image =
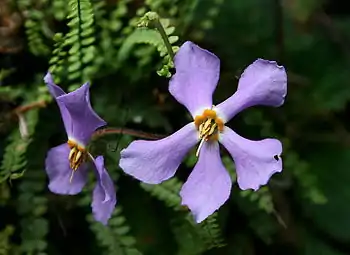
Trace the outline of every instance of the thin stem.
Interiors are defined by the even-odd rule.
[[[173,60],[175,55],[172,49],[172,46],[164,29],[164,28],[161,23],[159,19],[160,18],[157,18],[153,20],[153,24],[155,27],[159,32],[162,38],[167,49],[168,53],[172,60]]]
[[[17,114],[25,113],[26,112],[32,109],[37,108],[42,108],[46,106],[46,102],[43,100],[40,101],[31,103],[26,105],[20,106],[14,109],[14,113]]]
[[[93,135],[93,138],[97,138],[101,136],[112,134],[124,134],[133,136],[141,138],[155,140],[160,139],[165,137],[165,135],[161,135],[146,133],[147,132],[138,131],[130,129],[122,128],[104,128],[106,129],[101,129],[96,131]]]

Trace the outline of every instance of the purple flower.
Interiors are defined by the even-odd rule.
[[[276,107],[282,105],[286,94],[287,78],[285,70],[282,66],[278,66],[276,62],[259,59],[246,68],[240,79],[236,93],[223,102],[216,106],[212,105],[212,95],[219,79],[220,67],[220,61],[215,55],[199,47],[191,42],[185,42],[175,56],[175,63],[176,73],[170,81],[169,91],[176,99],[188,109],[194,120],[173,134],[163,139],[156,141],[134,141],[125,149],[121,153],[120,167],[127,173],[146,183],[157,184],[172,177],[181,163],[185,155],[195,144],[199,142],[197,153],[198,161],[181,190],[182,204],[189,207],[198,223],[202,221],[218,209],[229,198],[232,182],[229,174],[221,161],[218,141],[228,150],[235,162],[238,186],[242,189],[250,189],[257,190],[261,185],[265,185],[273,174],[282,171],[282,160],[280,156],[282,149],[281,143],[275,139],[266,139],[258,141],[251,141],[240,136],[224,124],[244,109],[256,105],[267,105]]]
[[[114,209],[116,202],[116,196],[113,182],[104,166],[104,160],[103,156],[98,156],[95,160],[86,147],[94,131],[100,127],[106,125],[106,122],[97,115],[92,108],[90,103],[89,84],[86,83],[76,90],[67,94],[59,87],[54,83],[50,73],[47,73],[44,79],[51,94],[56,100],[60,110],[68,138],[67,143],[60,145],[49,150],[46,160],[46,169],[49,179],[49,190],[58,194],[74,195],[80,192],[83,188],[87,181],[88,161],[93,162],[97,180],[93,193],[92,205],[92,209],[95,219],[106,225]]]

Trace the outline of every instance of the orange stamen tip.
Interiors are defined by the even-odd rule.
[[[72,148],[76,146],[75,142],[74,142],[70,140],[68,140],[67,143],[70,148]]]
[[[198,127],[205,119],[206,118],[202,115],[198,116],[200,115],[197,115],[194,120],[195,125]]]
[[[77,148],[79,151],[84,152],[85,150],[85,148],[78,145]]]
[[[202,116],[206,118],[208,118],[215,119],[216,117],[216,112],[213,110],[208,109],[204,110],[204,111]]]
[[[216,118],[215,121],[216,125],[217,123],[218,129],[219,131],[223,131],[224,127],[224,123],[220,118]]]

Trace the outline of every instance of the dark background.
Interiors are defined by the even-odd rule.
[[[350,7],[346,1],[288,0],[107,0],[102,1],[72,0],[0,0],[0,194],[0,254],[122,254],[243,254],[280,254],[333,255],[350,254],[350,104]],[[126,175],[118,168],[119,152],[135,138],[154,139],[154,133],[161,136],[173,133],[191,120],[183,106],[177,103],[167,91],[168,78],[156,73],[165,65],[162,74],[171,74],[166,69],[169,59],[160,55],[155,46],[165,53],[163,42],[152,27],[144,34],[139,33],[136,24],[146,11],[155,11],[168,21],[168,33],[173,46],[180,46],[185,41],[190,40],[216,54],[221,59],[221,78],[215,94],[214,104],[223,100],[234,92],[241,72],[257,58],[275,60],[286,68],[288,75],[288,94],[284,105],[280,108],[256,107],[244,111],[227,125],[248,139],[279,138],[283,143],[284,170],[257,192],[241,191],[235,184],[229,200],[219,211],[202,224],[195,226],[186,209],[180,207],[179,189],[195,163],[194,150],[190,153],[174,179],[157,186],[144,185]],[[107,228],[92,220],[90,204],[94,178],[82,193],[76,196],[59,196],[48,192],[44,165],[47,149],[65,142],[66,137],[57,106],[52,100],[43,82],[43,77],[48,69],[53,73],[56,82],[66,90],[72,90],[86,81],[92,82],[91,93],[93,107],[108,123],[112,131],[94,139],[91,145],[93,155],[103,154],[117,189],[118,204]],[[234,176],[234,165],[228,154],[223,150],[222,155],[229,172]],[[72,32],[76,32],[78,38],[73,38]]]

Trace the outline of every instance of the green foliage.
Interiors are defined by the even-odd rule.
[[[169,69],[173,67],[172,56],[178,49],[178,47],[172,45],[178,41],[179,37],[171,35],[175,32],[175,27],[171,26],[169,19],[159,19],[158,14],[152,12],[148,12],[141,18],[138,25],[140,28],[136,30],[128,36],[121,46],[118,56],[118,61],[124,61],[129,56],[131,51],[135,46],[137,44],[148,44],[154,46],[157,50],[162,58],[164,59],[164,63],[161,69],[156,72],[161,76],[164,76],[170,79],[171,75]],[[147,27],[155,28],[156,30]]]
[[[319,254],[336,255],[349,254],[349,174],[349,109],[350,90],[348,84],[349,57],[348,40],[350,28],[349,12],[336,1],[296,0],[292,1],[230,0],[99,0],[2,0],[0,4],[0,50],[2,54],[0,76],[0,211],[2,218],[0,229],[0,254],[17,255],[80,253],[88,254],[238,254]],[[194,151],[190,152],[174,178],[158,185],[139,184],[129,176],[122,175],[118,165],[120,151],[130,144],[136,135],[143,139],[155,139],[156,134],[170,134],[188,122],[190,116],[171,97],[166,87],[173,72],[173,57],[181,43],[190,40],[220,57],[221,63],[220,83],[214,95],[214,105],[232,95],[244,68],[257,58],[276,60],[287,68],[288,76],[288,93],[285,104],[278,108],[256,106],[239,114],[227,125],[244,137],[254,140],[277,138],[283,142],[283,172],[273,176],[267,185],[255,192],[251,190],[241,191],[236,183],[235,165],[229,154],[222,147],[222,160],[231,177],[233,184],[230,199],[216,212],[200,224],[196,224],[188,209],[181,205],[179,193],[184,182],[197,161]],[[116,185],[118,203],[107,227],[93,220],[91,210],[91,195],[96,181],[91,170],[88,183],[82,194],[75,196],[55,196],[47,188],[48,182],[44,167],[46,153],[50,148],[66,142],[66,137],[57,106],[41,80],[48,70],[53,73],[54,80],[69,92],[87,81],[98,85],[91,88],[90,94],[93,107],[108,123],[110,130],[95,139],[88,150],[94,155],[105,156],[106,167]],[[19,40],[24,46],[23,50],[8,51],[7,45],[15,45]],[[14,20],[13,15],[23,18]]]
[[[26,136],[24,136],[23,132],[21,133],[20,127],[14,129],[7,139],[7,145],[4,153],[3,158],[0,169],[1,178],[0,181],[1,183],[9,178],[12,179],[16,179],[24,173],[27,162],[25,153],[26,153],[28,147],[32,141],[31,137],[34,133],[35,129],[38,119],[38,110],[34,110],[29,112],[26,116],[21,116],[25,119],[22,124],[26,126],[25,128]]]
[[[181,205],[181,198],[179,195],[180,190],[183,183],[175,177],[158,185],[152,185],[141,183],[141,187],[158,199],[163,201],[166,205],[172,208],[176,211],[178,211],[178,215],[172,223],[179,246],[179,254],[199,254],[204,251],[216,247],[221,247],[223,243],[221,236],[221,231],[217,221],[217,214],[212,215],[199,225],[195,223],[192,216],[188,213],[184,214],[186,208]]]
[[[90,225],[91,230],[95,233],[96,239],[100,246],[104,248],[104,254],[109,255],[115,255],[119,254],[126,255],[138,255],[142,254],[137,250],[136,246],[136,242],[135,238],[131,235],[130,231],[130,227],[128,226],[126,218],[123,214],[123,210],[121,205],[118,205],[114,211],[108,223],[108,226],[105,226],[100,223],[95,221],[91,213],[88,214],[86,218]],[[90,174],[90,183],[84,192],[83,196],[79,204],[90,209],[91,201],[91,195],[93,191],[95,179]],[[114,181],[118,180],[118,174],[111,174]]]
[[[9,240],[14,233],[15,228],[13,226],[9,225],[0,231],[0,254],[4,255],[11,254],[17,254],[15,250],[14,252],[14,247],[11,246],[10,240]]]
[[[89,79],[95,70],[92,66],[85,66],[94,59],[96,51],[93,43],[95,42],[94,29],[94,15],[92,6],[89,0],[69,0],[70,11],[67,17],[69,21],[67,25],[70,29],[69,33],[66,34],[63,46],[70,47],[68,52],[69,54],[67,61],[67,71],[68,73],[67,78],[71,81],[78,79],[82,82],[84,82]],[[82,84],[75,85],[71,85],[69,89],[71,91],[75,89]]]
[[[45,173],[42,166],[35,169],[33,165],[32,167],[27,169],[27,172],[23,178],[21,178],[21,183],[19,186],[20,193],[17,202],[21,205],[18,209],[18,213],[21,218],[20,224],[21,228],[21,244],[20,249],[23,254],[40,254],[44,255],[47,248],[46,235],[48,234],[49,228],[48,222],[44,215],[47,210],[47,198],[42,195],[42,191],[45,189],[46,183]]]
[[[306,217],[316,223],[319,228],[324,230],[330,235],[340,240],[349,241],[350,239],[350,232],[348,228],[350,208],[348,203],[343,202],[347,201],[350,195],[349,185],[348,185],[350,176],[348,171],[343,172],[348,166],[350,158],[350,151],[347,149],[335,148],[330,146],[331,150],[320,148],[317,154],[313,153],[309,155],[310,170],[313,171],[318,178],[320,184],[329,202],[325,204],[308,203],[307,201],[303,200],[304,207],[303,207]]]
[[[224,0],[214,0],[208,7],[205,11],[204,16],[205,17],[201,17],[200,22],[199,20],[198,28],[193,35],[193,37],[197,40],[203,39],[206,33],[213,29],[214,29],[215,25],[214,23],[217,17],[220,13],[221,8],[224,3]],[[192,10],[196,8],[198,4],[198,1],[193,1],[193,5],[191,7]],[[194,19],[194,17],[189,16],[188,19],[190,20]],[[188,12],[191,13],[193,12]]]
[[[65,57],[67,56],[67,52],[63,50],[64,46],[64,41],[65,39],[62,33],[56,33],[53,39],[55,41],[54,48],[51,58],[49,61],[50,68],[49,69],[54,78],[57,83],[61,83],[59,77],[64,71]]]
[[[45,13],[41,10],[45,5],[46,0],[40,0],[36,1],[30,0],[22,0],[18,1],[18,5],[22,12],[26,13],[27,15],[25,22],[25,30],[28,42],[28,46],[31,53],[35,55],[47,55],[50,50],[45,41],[44,35],[46,23],[45,18]],[[34,8],[29,11],[26,11],[31,8]]]
[[[121,254],[128,255],[138,255],[142,254],[135,248],[136,244],[136,240],[130,233],[130,227],[126,223],[126,218],[122,214],[122,206],[118,206],[114,212],[111,219],[109,221],[109,226],[107,227],[95,222],[90,215],[89,220],[91,224],[91,228],[96,234],[96,238],[101,246],[106,247],[106,253],[104,254],[113,255]]]

